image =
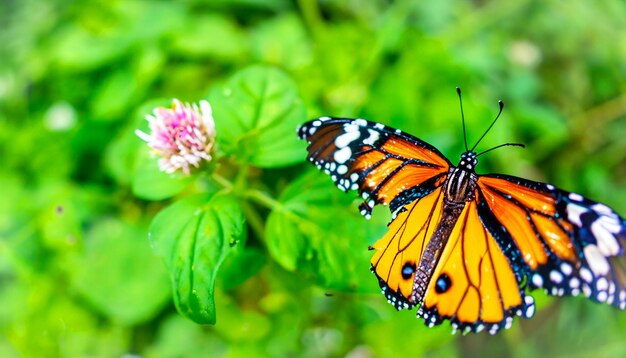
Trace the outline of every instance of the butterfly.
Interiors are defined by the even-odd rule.
[[[492,334],[511,326],[514,316],[532,317],[535,311],[534,298],[526,292],[543,288],[549,295],[560,296],[582,294],[594,301],[609,304],[621,310],[626,309],[626,221],[608,206],[588,199],[576,193],[564,191],[552,185],[501,174],[478,175],[475,170],[480,155],[503,146],[521,144],[507,143],[479,153],[473,151],[501,115],[504,104],[500,101],[500,112],[473,148],[468,150],[460,89],[457,88],[461,109],[466,152],[462,153],[456,167],[435,147],[398,129],[363,119],[320,117],[298,127],[298,136],[308,142],[308,160],[332,178],[337,187],[343,191],[358,191],[363,200],[359,207],[361,214],[369,219],[375,204],[388,205],[393,215],[387,233],[372,246],[371,270],[377,277],[383,293],[396,310],[418,307],[417,314],[429,328],[449,320],[454,330],[464,333],[486,331]]]

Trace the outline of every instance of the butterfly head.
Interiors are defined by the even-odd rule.
[[[474,172],[476,166],[478,162],[476,153],[472,151],[467,151],[461,154],[461,156],[460,161],[458,165],[459,168],[472,172]]]

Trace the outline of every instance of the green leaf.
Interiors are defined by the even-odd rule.
[[[149,114],[157,107],[167,107],[171,106],[171,99],[155,99],[148,101],[137,107],[127,124],[111,142],[106,149],[104,156],[104,163],[108,173],[118,182],[126,185],[132,182],[135,171],[135,167],[139,157],[143,158],[147,156],[147,144],[135,134],[135,130],[138,129],[148,133],[149,129],[148,123],[145,116]],[[140,149],[146,152],[138,155]],[[145,183],[136,183],[141,187]],[[156,158],[150,159],[156,163]]]
[[[133,102],[140,89],[139,84],[135,79],[131,71],[124,68],[119,68],[104,79],[92,95],[91,106],[91,111],[95,120],[111,120],[118,119],[123,115],[128,112],[129,107]]]
[[[300,17],[294,14],[284,15],[285,16],[274,17],[262,23],[253,30],[252,35],[251,45],[254,56],[261,61],[284,66],[285,68],[294,69],[302,68],[311,63],[312,59],[312,48],[307,31],[304,26]],[[282,36],[275,36],[278,32]]]
[[[84,254],[75,258],[72,282],[75,288],[100,311],[117,322],[130,325],[144,322],[153,317],[165,304],[169,297],[166,273],[158,259],[151,253],[145,232],[127,223],[112,219],[106,219],[99,222],[86,233]]]
[[[212,15],[196,16],[190,18],[191,22],[187,24],[181,32],[176,34],[171,46],[174,53],[187,57],[196,58],[213,58],[227,62],[232,62],[240,59],[246,53],[248,40],[245,32],[242,31],[233,20],[221,15],[211,14]]]
[[[151,357],[194,357],[209,356],[216,357],[225,356],[228,351],[228,346],[224,339],[215,334],[207,334],[203,327],[192,322],[176,314],[172,314],[164,319],[158,326],[157,339],[154,339],[151,344],[142,354],[142,356]]]
[[[163,210],[155,217],[150,230],[150,235],[154,250],[164,259],[172,280],[175,305],[179,312],[186,317],[198,323],[215,325],[216,319],[214,291],[216,277],[224,260],[242,246],[246,238],[243,214],[236,199],[230,196],[221,194],[210,194],[191,197],[174,203]]]
[[[270,213],[266,228],[266,238],[268,250],[274,259],[287,270],[304,272],[314,277],[322,286],[339,290],[362,291],[371,291],[374,281],[369,271],[369,259],[371,255],[367,249],[368,245],[383,235],[386,230],[385,222],[389,215],[381,211],[376,211],[373,219],[369,222],[359,215],[353,197],[345,194],[334,188],[330,179],[316,171],[304,175],[287,187],[279,199],[281,204]]]
[[[221,287],[225,290],[232,289],[240,285],[260,271],[266,263],[266,255],[260,249],[252,247],[247,247],[234,255],[230,255],[224,262],[221,271]]]
[[[75,24],[71,23],[66,25],[55,34],[54,38],[53,45],[46,49],[46,55],[58,66],[62,69],[78,71],[85,71],[92,70],[113,62],[122,56],[130,47],[132,43],[127,37],[119,36],[102,36],[89,32],[84,28]]]
[[[304,160],[302,153],[304,146],[295,134],[296,127],[306,120],[305,107],[297,91],[296,83],[283,72],[270,66],[253,66],[237,72],[222,86],[213,89],[209,95],[216,123],[217,141],[225,152],[232,155],[241,162],[268,168],[287,166]]]
[[[223,318],[219,325],[215,326],[215,331],[232,343],[240,343],[267,340],[268,336],[272,330],[272,323],[270,318],[258,311],[240,307],[240,302],[234,301],[231,297],[221,294],[219,297],[219,305],[220,313]]]
[[[132,180],[132,190],[134,195],[141,198],[151,200],[162,200],[174,196],[184,189],[192,180],[193,176],[184,176],[179,173],[168,174],[161,171],[158,166],[158,157],[151,154],[148,146],[143,146],[138,150],[135,171]]]

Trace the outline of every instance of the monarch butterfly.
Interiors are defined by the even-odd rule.
[[[331,178],[342,191],[357,190],[364,201],[359,207],[362,215],[369,219],[376,204],[389,205],[392,215],[388,233],[372,246],[371,270],[377,277],[383,293],[397,310],[420,306],[416,314],[430,327],[450,320],[454,334],[458,329],[464,333],[486,330],[492,334],[511,326],[514,316],[532,317],[535,311],[534,300],[525,290],[543,289],[550,295],[558,296],[583,294],[592,300],[609,304],[621,310],[626,309],[626,221],[606,205],[589,200],[578,194],[564,191],[552,185],[501,174],[478,175],[475,170],[480,155],[499,147],[519,144],[507,143],[479,153],[473,151],[498,119],[504,107],[501,100],[499,114],[475,145],[468,150],[460,89],[457,88],[462,116],[465,148],[456,167],[436,148],[409,134],[382,124],[360,119],[321,117],[299,126],[298,136],[308,142],[308,159]]]

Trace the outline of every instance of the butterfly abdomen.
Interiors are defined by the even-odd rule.
[[[422,255],[419,261],[414,280],[413,290],[411,297],[411,302],[422,302],[431,279],[438,279],[433,276],[435,268],[441,256],[442,250],[445,246],[456,223],[465,205],[465,202],[455,202],[449,201],[444,196],[443,218],[438,224],[432,237],[426,246]]]

